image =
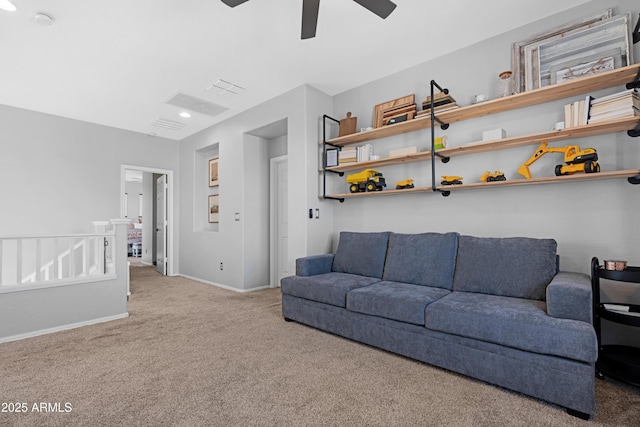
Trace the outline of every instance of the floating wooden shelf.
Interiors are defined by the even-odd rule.
[[[598,180],[628,178],[640,175],[640,169],[593,173],[589,174],[581,173],[570,175],[534,178],[530,179],[514,179],[505,181],[485,182],[481,182],[457,185],[443,185],[437,186],[437,189],[443,191],[455,191],[485,188],[492,188],[516,186],[564,183],[592,180]],[[417,187],[412,189],[394,190],[387,190],[375,192],[348,193],[327,195],[327,197],[336,198],[349,198],[394,195],[419,192],[434,193],[432,187]]]
[[[626,84],[634,80],[640,69],[640,63],[570,81],[548,86],[517,94],[467,106],[458,109],[450,110],[437,114],[438,119],[445,123],[452,123],[543,103]],[[392,125],[327,140],[327,144],[338,146],[350,145],[424,129],[431,127],[431,119],[428,115],[422,117]]]

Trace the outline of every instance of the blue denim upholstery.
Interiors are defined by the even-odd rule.
[[[359,275],[371,277],[382,278],[388,243],[389,232],[367,233],[341,232],[339,243],[333,262],[332,271]]]
[[[346,308],[351,311],[374,315],[419,325],[425,325],[425,309],[427,305],[450,293],[450,291],[443,289],[405,283],[383,281],[372,285],[350,291],[347,295],[347,303]]]
[[[540,300],[545,300],[546,287],[551,281],[557,271],[556,262],[556,255],[557,243],[553,239],[513,238],[483,238],[468,236],[460,236],[459,240],[455,275],[453,289],[457,291],[473,292]]]
[[[588,323],[574,320],[554,318],[546,314],[546,305],[542,301],[464,292],[454,292],[429,305],[426,309],[425,324],[427,328],[442,332],[507,346],[527,351],[569,358],[585,362],[595,362],[597,358],[597,342],[594,328]]]
[[[393,233],[389,236],[389,244],[384,271],[383,280],[436,287],[451,290],[456,261],[458,233],[443,233],[401,234]]]

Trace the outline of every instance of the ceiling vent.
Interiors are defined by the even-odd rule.
[[[184,129],[187,125],[179,122],[164,118],[158,118],[150,124],[153,126],[169,130],[176,131],[180,131]]]
[[[214,117],[228,110],[230,108],[216,104],[207,100],[195,97],[181,92],[177,92],[166,101],[166,103],[171,105],[199,113]]]
[[[221,95],[237,95],[246,90],[242,87],[222,79],[218,79],[218,80],[208,86],[207,90],[217,93]]]

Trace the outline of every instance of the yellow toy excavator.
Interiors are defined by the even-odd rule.
[[[532,178],[531,174],[528,167],[545,154],[550,152],[563,153],[564,157],[565,165],[557,165],[555,168],[555,175],[558,176],[584,172],[585,173],[593,173],[600,172],[600,166],[597,162],[598,158],[597,151],[592,148],[586,148],[581,150],[579,146],[575,145],[568,145],[564,147],[547,147],[547,140],[542,142],[532,157],[519,167],[518,173],[528,179]]]

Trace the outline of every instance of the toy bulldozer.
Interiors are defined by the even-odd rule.
[[[597,151],[592,148],[586,148],[581,150],[579,146],[575,145],[568,145],[564,147],[547,147],[547,141],[543,141],[530,159],[520,166],[518,173],[528,179],[532,178],[531,174],[528,167],[545,154],[550,152],[563,153],[565,164],[555,166],[555,176],[567,175],[578,173],[595,173],[600,172],[600,166],[597,162],[598,158]]]

